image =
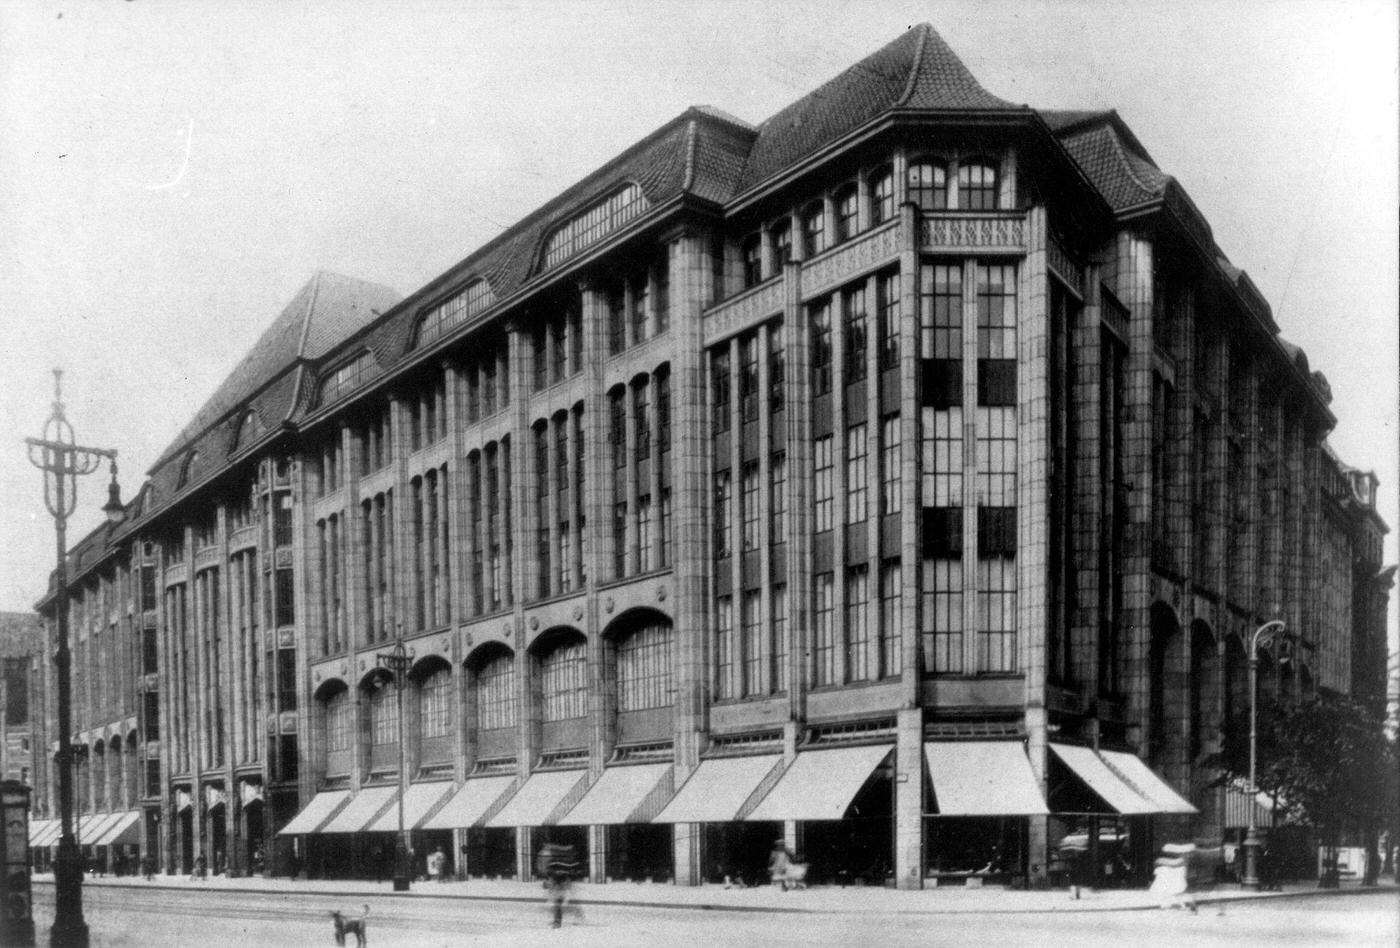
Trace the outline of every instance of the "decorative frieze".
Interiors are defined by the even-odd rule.
[[[924,250],[977,251],[993,250],[1024,253],[1026,248],[1024,216],[988,215],[969,216],[938,214],[924,217],[921,225],[920,248]]]
[[[709,311],[703,318],[705,345],[709,345],[760,323],[766,319],[783,311],[786,293],[783,280],[772,280]]]
[[[847,282],[859,274],[893,260],[899,252],[899,230],[897,220],[821,255],[804,265],[802,272],[802,290],[804,297],[816,296]]]

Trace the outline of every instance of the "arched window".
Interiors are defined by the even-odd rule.
[[[743,284],[745,288],[754,286],[762,281],[761,243],[759,235],[755,234],[746,238],[741,245]]]
[[[191,472],[198,458],[198,451],[191,451],[185,458],[181,466],[177,484],[177,488],[182,488],[188,485]]]
[[[907,185],[908,199],[924,210],[944,210],[948,208],[947,175],[945,166],[941,163],[930,160],[922,160],[909,165],[907,172]]]
[[[585,645],[581,638],[561,643],[543,656],[541,662],[542,708],[544,722],[550,722],[582,717],[587,713],[587,683]]]
[[[618,710],[624,712],[672,706],[674,698],[674,687],[672,673],[672,651],[673,633],[671,624],[663,620],[658,620],[637,629],[618,642],[617,651]]]
[[[418,689],[420,732],[421,738],[431,738],[444,737],[451,733],[451,672],[446,668],[442,668],[422,680]]]
[[[997,208],[998,174],[995,165],[986,160],[973,160],[960,165],[958,169],[958,186],[959,208],[963,210],[993,210]]]
[[[399,740],[397,691],[395,683],[389,679],[383,679],[381,685],[372,692],[370,699],[370,718],[373,744],[378,745],[396,744]]]
[[[343,689],[325,700],[326,742],[326,751],[331,754],[350,751],[352,747],[352,733],[353,705],[348,689]]]
[[[894,215],[894,187],[892,170],[887,167],[877,171],[871,176],[869,184],[870,202],[870,218],[872,226],[878,225],[892,219]]]
[[[804,209],[801,219],[804,255],[808,259],[826,249],[825,220],[824,205],[820,202],[815,202]]]
[[[482,665],[477,672],[475,695],[477,726],[478,730],[491,730],[513,727],[517,724],[516,706],[516,680],[514,654],[503,651]]]
[[[770,230],[771,270],[774,275],[781,273],[786,264],[792,259],[792,234],[791,221],[789,217],[784,217],[772,226]]]
[[[834,243],[841,243],[851,238],[859,230],[858,215],[858,193],[855,184],[849,184],[836,192],[834,199],[835,211],[835,226]]]

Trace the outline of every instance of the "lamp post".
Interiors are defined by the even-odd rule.
[[[59,787],[60,835],[55,866],[55,918],[50,935],[50,945],[65,948],[87,948],[89,930],[83,916],[81,863],[74,834],[73,763],[71,708],[71,654],[68,641],[66,551],[66,521],[76,508],[76,477],[94,472],[105,457],[110,465],[109,499],[102,509],[113,524],[125,518],[117,481],[116,450],[77,446],[71,425],[66,421],[61,395],[61,370],[55,369],[55,396],[52,413],[45,424],[44,438],[26,438],[31,463],[44,472],[44,502],[55,523],[57,560],[53,601],[56,620],[56,653],[58,753],[57,772]]]
[[[393,677],[395,684],[397,708],[399,756],[398,834],[396,839],[393,878],[393,891],[406,891],[410,889],[409,850],[408,834],[404,820],[404,800],[407,789],[405,727],[403,698],[405,677],[413,659],[412,653],[406,650],[400,637],[391,652],[376,654],[376,661],[379,667],[389,672]]]
[[[1257,891],[1261,886],[1258,874],[1259,854],[1261,843],[1257,833],[1256,807],[1257,727],[1257,688],[1258,648],[1272,644],[1275,638],[1285,632],[1286,624],[1281,620],[1272,620],[1257,628],[1251,635],[1248,654],[1248,667],[1250,702],[1249,760],[1249,783],[1247,805],[1249,820],[1245,839],[1242,845],[1244,860],[1242,887]]]

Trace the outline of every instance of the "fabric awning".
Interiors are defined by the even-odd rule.
[[[1049,813],[1022,745],[1019,741],[969,741],[965,742],[930,742],[923,746],[933,787],[938,814],[944,816],[1013,816]]]
[[[31,847],[38,846],[38,841],[50,828],[57,821],[51,820],[35,820],[30,823],[29,830],[29,842]]]
[[[49,824],[35,839],[31,845],[40,848],[51,846],[56,844],[61,836],[62,822],[60,819],[54,819]]]
[[[490,827],[506,827],[542,825],[580,781],[588,779],[586,772],[578,770],[533,773],[498,813],[483,825]]]
[[[1059,759],[1114,811],[1123,815],[1140,815],[1160,812],[1157,806],[1116,774],[1092,748],[1051,743],[1050,747]]]
[[[491,807],[511,786],[516,778],[512,776],[492,776],[468,779],[463,785],[439,811],[424,822],[422,829],[455,829],[471,827],[481,820]]]
[[[134,844],[139,843],[139,824],[141,817],[141,810],[130,810],[118,814],[115,820],[99,831],[99,835],[93,839],[93,845],[105,845]]]
[[[642,765],[618,766],[606,768],[600,777],[589,789],[581,801],[562,818],[557,821],[557,825],[598,825],[626,823],[647,797],[669,773],[673,766],[669,763],[653,763]]]
[[[100,824],[109,818],[111,814],[93,814],[81,817],[78,822],[75,834],[79,845],[91,845],[94,831]]]
[[[350,800],[350,792],[345,790],[319,792],[284,828],[280,830],[278,835],[295,835],[315,832],[342,808]]]
[[[404,796],[404,828],[416,829],[429,812],[453,789],[452,783],[444,781],[410,784]],[[397,797],[396,793],[394,804],[390,806],[376,819],[368,825],[367,832],[397,832],[399,828]]]
[[[865,745],[801,752],[757,807],[744,818],[748,821],[812,820],[839,820],[873,771],[893,750],[892,745]]]
[[[362,788],[339,813],[332,817],[318,832],[322,834],[339,833],[354,833],[364,831],[383,809],[394,801],[398,793],[398,786],[375,786]]]
[[[124,815],[124,811],[116,813],[99,815],[86,830],[83,839],[84,844],[91,845],[104,845],[102,839],[107,833]]]
[[[703,759],[670,802],[652,821],[660,823],[725,822],[735,820],[742,806],[769,773],[783,761],[781,755],[762,755],[747,757]]]
[[[1197,814],[1199,810],[1180,795],[1143,761],[1134,754],[1118,751],[1100,751],[1100,755],[1108,765],[1136,789],[1139,794],[1155,804],[1159,813],[1174,814]]]

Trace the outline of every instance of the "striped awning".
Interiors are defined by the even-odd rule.
[[[580,782],[588,779],[587,772],[579,770],[551,771],[533,773],[498,813],[484,824],[489,827],[542,826],[570,793],[576,789]]]
[[[780,754],[702,760],[670,802],[652,821],[660,823],[685,823],[728,822],[736,819],[747,800],[782,761]]]
[[[762,801],[744,818],[748,821],[774,821],[797,820],[810,821],[842,819],[857,794],[876,768],[893,750],[892,745],[859,745],[801,752]]]
[[[424,822],[422,829],[454,829],[471,827],[483,818],[490,809],[511,786],[515,780],[515,776],[490,776],[468,779],[444,806]]]
[[[1107,764],[1142,795],[1157,806],[1157,812],[1169,814],[1197,814],[1199,810],[1180,795],[1143,761],[1134,754],[1118,751],[1103,750],[1100,754]]]
[[[316,832],[324,834],[341,833],[355,833],[365,831],[369,825],[398,796],[398,787],[394,785],[361,788],[344,808],[337,813]]]
[[[33,820],[29,826],[29,843],[31,848],[39,845],[38,841],[44,834],[48,832],[49,828],[59,821],[48,819]]]
[[[409,829],[416,829],[424,819],[453,789],[453,785],[449,780],[423,783],[413,783],[408,787],[403,800],[403,827]],[[381,815],[367,826],[366,831],[373,832],[397,832],[399,828],[399,808],[397,804],[397,793],[395,800]]]
[[[139,824],[141,817],[141,810],[130,810],[117,814],[116,819],[105,827],[99,830],[99,835],[93,839],[93,845],[108,845],[135,844],[139,843]]]
[[[279,831],[279,835],[296,835],[316,832],[323,825],[331,819],[350,799],[350,792],[346,790],[335,790],[318,793],[312,799],[286,826]]]
[[[605,825],[644,821],[639,817],[634,817],[648,796],[673,773],[671,763],[653,763],[643,765],[615,766],[607,768],[575,807],[557,821],[557,825]]]

